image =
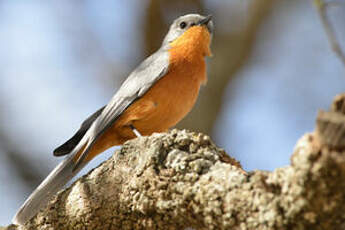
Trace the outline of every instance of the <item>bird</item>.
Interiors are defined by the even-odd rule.
[[[132,71],[106,106],[102,107],[84,121],[74,136],[53,151],[54,156],[61,156],[68,155],[64,159],[43,181],[26,200],[12,219],[12,224],[23,225],[27,222],[42,208],[47,204],[51,197],[79,172],[82,168],[96,156],[112,146],[121,145],[126,141],[138,137],[150,135],[155,132],[166,132],[188,114],[196,102],[200,88],[207,80],[206,57],[212,56],[210,45],[212,41],[214,26],[211,15],[205,16],[198,14],[188,14],[179,17],[173,21],[159,49],[147,58],[136,68]]]

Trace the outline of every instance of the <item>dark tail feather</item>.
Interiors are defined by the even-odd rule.
[[[98,110],[84,121],[81,126],[80,128],[75,135],[63,144],[57,148],[53,151],[54,156],[61,156],[69,154],[77,145],[83,137],[92,124],[101,113],[103,110],[105,106]]]
[[[55,149],[53,152],[53,155],[56,156],[61,156],[69,154],[77,145],[86,133],[87,129],[86,130],[82,130],[80,129],[75,135],[63,144]]]

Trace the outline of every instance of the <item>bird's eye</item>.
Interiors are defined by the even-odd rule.
[[[181,22],[179,26],[180,26],[181,29],[184,29],[187,25],[187,23],[185,22]]]

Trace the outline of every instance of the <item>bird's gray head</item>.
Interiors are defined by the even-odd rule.
[[[163,46],[168,44],[172,42],[182,35],[182,34],[190,28],[194,26],[205,26],[212,37],[212,35],[214,27],[212,20],[212,15],[204,16],[197,14],[186,14],[188,15],[181,16],[175,20],[174,21],[170,27],[169,31],[165,37],[163,41]]]

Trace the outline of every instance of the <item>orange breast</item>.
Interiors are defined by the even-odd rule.
[[[149,135],[153,132],[158,132],[165,131],[169,128],[177,124],[192,108],[196,101],[202,81],[205,77],[205,65],[204,60],[200,60],[193,63],[175,64],[171,66],[170,70],[167,75],[160,80],[146,93],[142,99],[143,102],[148,101],[152,101],[155,107],[144,117],[139,120],[134,121],[133,124],[137,129],[145,135]],[[141,102],[140,99],[137,103],[140,108]],[[171,58],[174,58],[174,52],[171,53]]]
[[[187,31],[182,36],[172,43],[169,52],[170,56],[168,73],[152,86],[144,96],[128,108],[116,123],[117,131],[121,133],[121,136],[126,136],[133,137],[132,131],[127,128],[121,129],[121,127],[131,124],[143,135],[149,135],[155,132],[162,132],[176,125],[181,119],[185,117],[192,108],[197,99],[200,87],[206,80],[206,71],[205,56],[210,54],[209,47],[210,37],[206,28],[200,26],[193,27]]]
[[[89,154],[87,160],[91,159],[99,153],[115,145],[119,145],[126,141],[136,137],[128,125],[132,125],[143,135],[149,135],[155,132],[160,132],[165,131],[178,123],[181,119],[185,117],[192,108],[197,99],[200,87],[206,80],[206,66],[204,57],[210,54],[209,47],[210,37],[206,28],[200,26],[196,26],[191,28],[171,44],[169,66],[168,73],[159,80],[139,99],[128,108],[124,112],[114,124],[114,125],[105,132],[96,142]]]

